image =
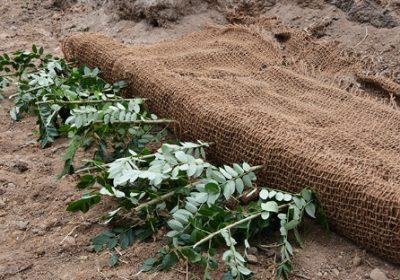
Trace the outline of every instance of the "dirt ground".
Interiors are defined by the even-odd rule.
[[[143,260],[153,255],[164,241],[162,235],[155,240],[135,245],[122,253],[122,262],[117,268],[110,268],[107,263],[108,253],[93,254],[89,239],[104,228],[95,222],[100,209],[110,207],[106,204],[93,209],[87,214],[72,214],[65,211],[66,205],[77,194],[74,177],[57,181],[55,177],[61,171],[61,159],[67,144],[65,139],[58,140],[56,145],[41,151],[34,138],[35,120],[29,116],[17,123],[11,121],[8,113],[12,103],[7,99],[0,102],[0,279],[201,279],[197,269],[181,267],[166,273],[144,274],[136,275]],[[169,13],[142,14],[139,18],[122,20],[112,8],[113,1],[72,1],[0,0],[0,53],[30,48],[33,42],[49,51],[61,55],[59,42],[65,35],[75,31],[101,32],[129,44],[148,44],[162,40],[179,37],[187,33],[199,30],[206,24],[225,24],[227,14],[218,1],[193,1],[197,7],[182,8],[177,15]],[[400,14],[400,1],[381,1],[372,8],[362,10],[360,14],[353,6],[362,1],[349,1],[347,6],[341,1],[293,1],[264,1],[262,6],[257,6],[261,1],[240,1],[254,3],[255,6],[237,5],[236,10],[280,17],[284,23],[306,30],[321,40],[339,40],[343,45],[353,48],[366,57],[376,57],[365,61],[371,65],[371,72],[387,76],[400,83],[400,25],[396,23]],[[365,251],[347,240],[333,233],[328,233],[314,223],[309,223],[303,235],[305,247],[296,249],[293,279],[400,279],[400,267],[386,262]],[[271,279],[271,260],[261,249],[258,254],[259,264],[251,265],[257,279]],[[374,278],[373,269],[379,269],[388,278]],[[165,16],[163,20],[154,22],[154,18]]]

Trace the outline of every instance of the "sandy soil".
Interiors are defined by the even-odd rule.
[[[122,262],[117,268],[108,268],[108,253],[94,254],[90,246],[90,238],[104,229],[94,221],[110,205],[106,203],[85,214],[71,214],[65,211],[67,203],[76,196],[75,179],[71,177],[60,181],[55,179],[61,168],[60,158],[64,152],[67,144],[66,139],[61,139],[52,147],[41,151],[34,138],[35,119],[28,117],[17,123],[11,121],[8,114],[11,104],[8,100],[3,100],[0,109],[0,279],[201,279],[197,270],[190,267],[188,275],[184,266],[167,273],[143,274],[135,276],[143,260],[152,256],[165,241],[162,236],[145,243],[137,244],[123,252]],[[192,10],[186,15],[181,15],[177,22],[163,23],[163,27],[155,27],[147,20],[135,21],[119,19],[103,1],[81,1],[63,9],[55,8],[52,1],[26,0],[0,0],[0,53],[29,48],[33,43],[44,46],[49,52],[60,54],[59,40],[68,33],[76,31],[91,31],[103,33],[130,44],[148,44],[158,41],[178,37],[190,32],[196,31],[206,24],[226,24],[225,14],[218,7],[212,8],[202,4],[201,8]],[[368,23],[358,24],[343,11],[322,1],[279,1],[274,5],[269,5],[264,11],[265,15],[278,16],[287,24],[307,30],[319,30],[314,34],[322,40],[338,40],[348,47],[354,47],[366,57],[373,55],[377,58],[370,61],[372,72],[383,74],[400,83],[400,26],[388,29],[375,27]],[[310,222],[303,234],[305,245],[304,249],[297,248],[294,260],[295,273],[292,279],[370,279],[371,270],[377,268],[385,273],[388,279],[400,279],[400,267],[381,260],[334,233],[329,233]],[[250,266],[256,273],[255,279],[271,279],[271,260],[265,252],[258,251],[259,264]],[[399,15],[398,7],[390,2],[385,7],[390,8],[393,15]]]

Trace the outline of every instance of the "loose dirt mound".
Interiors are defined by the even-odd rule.
[[[392,28],[399,25],[399,21],[388,11],[383,7],[390,3],[384,3],[388,1],[360,0],[330,0],[329,2],[341,9],[347,13],[350,20],[356,21],[362,23],[369,23],[374,26],[380,28]]]
[[[228,15],[240,13],[241,14],[251,16],[256,16],[260,15],[276,4],[276,0],[258,0],[254,1],[240,0],[208,0],[204,1],[198,0],[122,0],[112,0],[108,2],[107,7],[121,19],[140,21],[144,19],[149,23],[156,27],[163,26],[167,26],[170,22],[174,22],[184,16],[205,11],[210,8],[218,10],[224,14]]]
[[[175,22],[183,16],[204,11],[208,8],[216,9],[227,15],[236,14],[240,14],[248,16],[258,16],[263,14],[269,9],[277,4],[277,0],[207,0],[205,1],[197,0],[110,0],[107,5],[110,10],[115,13],[122,19],[139,21],[144,19],[154,26],[166,26],[170,22]],[[286,2],[293,2],[303,7],[307,7],[315,9],[319,9],[327,2],[339,8],[345,12],[350,20],[362,23],[368,23],[378,28],[392,28],[399,25],[400,19],[395,12],[396,6],[400,4],[395,1],[355,0],[290,0]],[[65,1],[53,0],[59,7],[62,3],[74,0]],[[390,6],[390,11],[386,8]]]
[[[181,137],[215,142],[212,153],[217,161],[228,162],[246,161],[266,166],[262,176],[265,183],[272,187],[295,191],[308,187],[315,191],[329,218],[336,229],[360,244],[395,262],[400,262],[400,143],[400,112],[359,92],[349,93],[337,87],[333,78],[336,74],[342,77],[355,72],[358,79],[369,81],[369,77],[362,73],[357,59],[346,55],[345,51],[338,48],[335,42],[317,43],[304,33],[280,26],[275,20],[266,20],[261,24],[242,26],[211,27],[178,40],[157,44],[150,47],[128,47],[101,35],[91,34],[76,34],[64,41],[63,50],[68,59],[76,58],[79,62],[102,68],[105,76],[113,80],[127,80],[132,94],[151,99],[151,109],[159,115],[179,120]],[[378,89],[393,91],[397,88],[385,80],[374,78],[374,82]]]
[[[182,15],[191,13],[192,11],[191,6],[198,6],[199,3],[192,3],[188,0],[136,0],[132,1],[122,0],[111,0],[108,6],[122,19],[139,21],[145,19],[154,26],[165,26],[169,22],[178,20]]]

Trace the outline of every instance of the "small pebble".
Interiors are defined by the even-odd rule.
[[[66,236],[63,242],[63,243],[69,245],[76,245],[76,241],[74,237],[70,236]]]
[[[248,263],[253,264],[257,264],[258,262],[258,258],[254,255],[249,254],[246,258]]]
[[[258,255],[258,249],[255,247],[251,247],[247,249],[248,254],[253,255]]]
[[[0,209],[1,209],[6,207],[6,204],[4,200],[0,198]]]
[[[339,270],[335,268],[335,269],[332,270],[332,272],[337,278],[339,276],[340,272]]]
[[[89,245],[91,246],[88,246],[84,247],[84,250],[88,252],[94,252],[95,251],[93,246]]]
[[[360,266],[362,262],[362,260],[359,256],[355,256],[352,261],[353,266],[356,267]]]
[[[38,235],[39,236],[43,236],[45,234],[44,231],[41,230],[37,228],[33,228],[32,231],[32,233]]]
[[[388,277],[387,279],[386,274],[379,269],[377,268],[376,268],[372,270],[369,276],[371,280],[388,280]]]
[[[18,229],[22,231],[25,231],[27,228],[29,224],[29,222],[25,221],[16,221],[15,224]]]
[[[98,257],[96,261],[96,264],[99,270],[103,270],[104,268],[109,267],[109,256],[107,255],[103,255],[99,257]]]

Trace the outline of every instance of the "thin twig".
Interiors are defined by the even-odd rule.
[[[260,249],[273,248],[279,247],[283,245],[282,243],[278,244],[274,244],[266,245],[261,244],[256,247],[260,247]]]
[[[93,170],[101,169],[102,168],[106,168],[110,166],[111,164],[112,163],[107,163],[109,164],[106,164],[95,166],[84,168],[78,170],[74,173],[81,173]],[[125,159],[132,158],[134,160],[145,160],[151,158],[155,156],[155,154],[150,154],[148,155],[147,155],[139,157],[130,157],[122,158],[120,159]]]
[[[110,124],[160,124],[173,123],[177,123],[179,122],[175,120],[163,119],[159,119],[155,120],[143,120],[123,121],[118,121],[110,122]],[[100,120],[96,121],[93,123],[104,123],[104,121]]]
[[[262,212],[261,212],[254,214],[236,222],[229,225],[217,231],[212,233],[199,241],[195,244],[194,244],[193,248],[195,248],[197,247],[203,243],[213,238],[217,235],[221,234],[221,232],[225,230],[229,230],[243,223],[245,223],[259,217],[260,216]],[[285,208],[289,204],[285,204],[278,207],[279,210]]]
[[[362,43],[366,40],[369,35],[368,33],[368,29],[366,26],[366,33],[363,39],[352,48],[356,48]]]
[[[116,99],[96,100],[77,100],[69,101],[59,100],[55,100],[39,101],[35,103],[36,105],[45,104],[93,104],[111,102],[117,102],[130,101],[134,101],[139,99],[144,101],[148,99],[139,98],[135,98],[133,99]]]
[[[178,269],[176,268],[170,268],[173,270],[178,272],[182,274],[186,274],[186,272]]]
[[[63,239],[59,244],[61,245],[68,237],[72,235],[75,230],[80,226],[78,225],[74,227]]]
[[[240,220],[225,227],[217,231],[212,233],[199,241],[195,244],[194,243],[193,248],[195,248],[202,244],[203,243],[208,241],[215,237],[217,235],[221,234],[222,231],[231,229],[241,224],[252,220],[260,216],[262,212],[258,212],[260,213],[257,213],[247,217],[247,218]]]
[[[19,95],[19,93],[16,93],[11,95],[7,98],[11,99]]]
[[[175,195],[177,190],[175,190],[163,195],[158,198],[152,200],[148,202],[142,204],[134,208],[133,207],[133,212],[138,212],[147,207],[150,206],[157,204],[168,199],[174,195]],[[201,181],[201,179],[187,185],[182,188],[183,189],[189,188],[189,189],[193,187],[193,185]],[[261,165],[259,166],[254,166],[250,168],[249,172],[255,171],[262,168],[263,166]]]
[[[15,76],[16,76],[16,73],[11,73],[9,74],[1,75],[0,78],[8,77]]]
[[[75,174],[81,173],[89,171],[96,170],[109,167],[111,164],[112,163],[108,163],[106,164],[105,164],[94,166],[83,168],[76,171],[75,170]],[[123,158],[121,158],[118,160],[124,159],[128,159],[130,158],[134,160],[144,160],[149,159],[153,157],[155,157],[156,154],[151,154],[147,155],[139,157],[132,156]],[[214,145],[214,142],[210,142],[209,141],[208,146]],[[202,147],[204,147],[203,145]]]
[[[142,204],[134,208],[133,207],[133,212],[140,212],[141,210],[153,205],[157,204],[168,199],[174,195],[175,195],[176,191],[172,191],[157,198]],[[191,187],[193,185],[189,184],[191,185],[184,186],[183,189]]]
[[[99,268],[98,267],[98,271],[106,280],[110,280],[102,271],[101,272]]]
[[[44,86],[36,87],[28,90],[24,90],[24,92],[30,92],[45,88],[49,87],[54,85],[54,83]]]

